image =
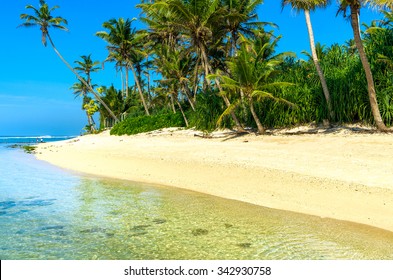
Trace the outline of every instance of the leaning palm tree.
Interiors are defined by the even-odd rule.
[[[64,26],[68,23],[67,20],[61,17],[55,17],[51,15],[53,11],[59,8],[59,6],[55,6],[51,8],[48,5],[44,0],[40,0],[40,7],[36,8],[31,5],[27,5],[25,8],[32,11],[34,15],[26,14],[21,14],[20,18],[26,21],[18,26],[23,27],[39,27],[41,31],[41,40],[44,46],[47,47],[47,40],[48,40],[56,53],[62,61],[76,76],[88,89],[94,96],[104,107],[108,112],[115,120],[117,123],[118,119],[101,98],[89,85],[74,69],[63,57],[57,49],[49,33],[49,28],[53,28],[65,31],[69,30]]]
[[[371,69],[370,64],[366,55],[360,32],[359,20],[359,16],[361,7],[368,4],[379,7],[388,7],[392,5],[390,0],[339,0],[339,9],[337,13],[343,13],[345,18],[347,13],[348,7],[350,11],[350,18],[355,42],[361,61],[366,76],[369,100],[374,120],[378,130],[383,131],[387,131],[389,130],[385,125],[382,119],[377,100],[373,75]]]
[[[318,56],[316,50],[313,30],[310,17],[310,11],[314,11],[317,7],[326,7],[332,1],[328,0],[282,0],[282,9],[287,5],[291,5],[294,10],[299,11],[304,11],[309,37],[311,52],[313,61],[320,80],[322,88],[328,108],[329,117],[332,121],[334,118],[333,108],[332,107],[330,94],[328,88],[325,77],[320,65]]]

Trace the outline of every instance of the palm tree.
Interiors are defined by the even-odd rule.
[[[165,45],[172,49],[174,49],[180,39],[180,31],[174,26],[170,24],[173,22],[174,13],[169,9],[160,9],[159,6],[152,5],[151,1],[150,3],[142,3],[135,6],[141,8],[145,16],[140,18],[141,21],[149,26],[149,28],[146,32],[147,37],[150,45],[154,46],[159,45]]]
[[[240,91],[243,93],[257,127],[259,135],[265,133],[265,129],[260,120],[254,106],[255,99],[262,99],[267,98],[293,105],[286,100],[274,96],[274,91],[282,87],[292,85],[292,84],[284,82],[276,82],[274,79],[278,72],[277,67],[284,61],[283,59],[286,54],[271,55],[280,37],[276,38],[273,42],[266,42],[266,38],[262,37],[258,37],[251,41],[246,39],[241,35],[242,41],[240,50],[234,58],[226,64],[228,65],[230,76],[219,73],[215,75],[209,75],[209,78],[220,78],[223,82],[222,87],[226,89],[226,94],[236,94]],[[218,121],[221,121],[223,115],[229,114],[229,110],[233,110],[236,105],[240,103],[241,98],[237,98],[238,102],[224,112]]]
[[[84,110],[86,114],[89,128],[91,133],[95,132],[95,128],[94,125],[95,123],[91,113],[90,115],[87,109],[88,105],[92,100],[88,95],[88,91],[89,91],[86,85],[84,85],[88,82],[84,83],[79,81],[79,82],[74,83],[74,84],[71,88],[76,97],[82,96],[82,110]]]
[[[144,81],[142,77],[144,65],[144,62],[146,58],[147,54],[145,50],[145,48],[141,41],[140,40],[134,48],[136,47],[140,50],[144,50],[142,51],[135,51],[130,54],[130,58],[132,62],[133,66],[135,70],[135,76],[139,83],[139,85],[143,93],[144,85]],[[136,81],[134,86],[138,87],[138,85]]]
[[[131,24],[133,20],[120,18],[118,19],[112,19],[104,23],[102,27],[107,28],[109,32],[104,31],[100,31],[96,33],[97,36],[108,42],[108,47],[107,48],[109,52],[108,59],[114,58],[115,59],[119,59],[123,62],[126,67],[126,75],[129,66],[133,74],[136,85],[137,85],[138,91],[146,113],[146,115],[150,115],[142,90],[137,74],[134,64],[133,58],[139,55],[144,54],[140,49],[139,39],[137,36],[135,29],[132,29]],[[126,82],[127,84],[127,77]]]
[[[218,37],[224,37],[226,32],[225,28],[220,28],[224,25],[223,21],[225,14],[225,10],[220,1],[222,0],[192,0],[188,1],[182,0],[168,0],[164,1],[159,1],[149,7],[153,9],[159,10],[163,8],[170,10],[172,14],[171,21],[169,25],[177,29],[187,41],[188,44],[194,49],[197,56],[204,69],[206,83],[207,81],[207,76],[214,73],[208,55],[208,47],[212,44],[213,36]],[[235,123],[238,130],[240,131],[244,131],[243,127],[233,111],[230,112],[231,116]],[[224,94],[222,96],[227,107],[232,107],[229,100]],[[215,81],[220,93],[222,90],[218,78]],[[215,37],[215,41],[219,41]]]
[[[230,50],[231,56],[235,55],[237,47],[237,42],[240,34],[245,35],[252,35],[252,29],[254,28],[261,27],[268,24],[275,26],[274,24],[262,22],[257,22],[257,15],[256,10],[259,5],[263,3],[263,0],[222,0],[222,4],[224,5],[226,10],[225,17],[225,24],[226,28],[230,35],[231,51]]]
[[[172,50],[166,46],[162,46],[161,49],[156,50],[157,57],[154,61],[158,71],[162,74],[165,79],[173,81],[177,81],[179,83],[181,90],[186,97],[193,111],[195,111],[195,104],[193,100],[191,91],[188,85],[191,74],[193,64],[192,59],[189,54],[183,49],[175,50],[177,49]]]
[[[59,8],[59,6],[55,6],[50,9],[48,5],[44,0],[40,0],[40,7],[36,8],[31,5],[27,5],[25,8],[29,10],[32,10],[34,15],[26,14],[21,14],[20,18],[26,21],[18,26],[23,27],[39,27],[41,31],[41,40],[44,46],[47,47],[47,38],[56,53],[62,61],[76,76],[82,83],[85,83],[85,85],[94,96],[104,107],[117,123],[118,119],[101,98],[89,85],[74,69],[63,57],[57,49],[49,33],[49,28],[53,28],[65,31],[69,30],[63,25],[67,25],[67,20],[61,17],[53,17],[51,13],[55,10]]]
[[[87,116],[88,122],[88,127],[91,133],[94,133],[96,129],[94,128],[95,123],[93,118],[94,110],[96,107],[93,100],[88,96],[88,90],[84,84],[85,83],[75,83],[72,88],[74,89],[74,94],[80,95],[81,93],[83,96],[82,109],[85,110]],[[81,57],[82,60],[78,61],[78,60],[73,62],[79,66],[74,67],[75,70],[86,75],[86,80],[85,78],[87,84],[94,88],[94,85],[91,84],[91,72],[97,72],[101,69],[96,66],[101,63],[98,61],[93,61],[91,58],[91,54],[87,55],[89,56],[83,55]]]
[[[86,81],[90,86],[91,82],[91,78],[90,76],[92,72],[97,72],[101,69],[100,68],[96,66],[100,64],[100,62],[98,61],[93,61],[91,58],[91,54],[87,56],[82,54],[81,59],[83,59],[79,61],[75,61],[73,62],[79,66],[74,67],[74,69],[80,73],[84,73],[86,76]]]
[[[116,90],[114,86],[113,85],[108,88],[104,86],[97,88],[97,91],[101,94],[102,98],[105,102],[117,116],[121,116],[124,111],[124,104],[125,106],[123,95],[121,91]],[[104,124],[105,126],[109,127],[113,126],[113,119],[110,118],[102,106],[101,105],[99,109],[100,115],[100,125]]]
[[[351,24],[353,31],[354,39],[364,71],[366,76],[369,100],[374,120],[378,130],[383,131],[387,131],[389,130],[385,125],[382,119],[378,104],[377,99],[375,88],[373,75],[371,69],[363,44],[360,32],[359,20],[359,16],[360,10],[363,5],[369,4],[374,6],[383,7],[387,7],[391,4],[391,0],[339,0],[340,7],[337,13],[342,12],[345,18],[349,7],[350,13]]]
[[[327,105],[328,107],[329,117],[332,121],[334,118],[334,114],[331,102],[331,99],[325,77],[320,65],[318,56],[316,50],[313,30],[310,17],[310,11],[314,11],[317,8],[322,7],[326,7],[332,1],[328,0],[282,0],[282,9],[287,5],[291,5],[294,10],[299,11],[303,10],[304,11],[309,37],[311,52],[313,61],[319,77]]]
[[[175,103],[177,104],[180,110],[184,120],[187,128],[189,126],[189,122],[179,101],[178,92],[179,94],[178,84],[175,80],[171,79],[167,79],[169,80],[162,80],[158,83],[162,86],[155,89],[160,93],[165,92],[168,97],[169,95],[171,103],[171,107],[174,113],[176,114]]]
[[[364,0],[365,5],[366,4],[369,4],[370,6],[379,8],[384,9],[391,9],[389,10],[393,11],[393,4],[392,0]]]
[[[153,62],[148,58],[153,54],[151,50],[149,50],[146,56],[146,60],[144,62],[142,66],[144,70],[143,73],[147,79],[147,95],[150,102],[151,100],[151,80],[150,71],[154,70],[153,69]]]
[[[127,98],[129,94],[129,88],[128,83],[129,77],[128,79],[129,73],[129,68],[124,60],[124,58],[118,53],[114,51],[109,51],[107,58],[102,62],[102,68],[104,69],[106,61],[107,62],[114,62],[115,64],[115,69],[117,73],[120,73],[122,89],[123,97]],[[125,78],[122,76],[124,76],[123,71],[125,72]]]

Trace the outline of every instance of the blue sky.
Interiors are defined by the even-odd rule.
[[[0,46],[1,59],[0,64],[0,136],[37,135],[79,135],[86,123],[85,113],[81,109],[81,99],[75,99],[70,88],[75,81],[75,77],[60,60],[49,45],[45,48],[41,43],[41,36],[38,28],[16,28],[22,22],[19,18],[20,14],[25,12],[24,7],[28,4],[38,7],[39,0],[20,0],[3,2],[0,14],[0,32],[2,39]],[[53,13],[67,19],[70,32],[52,31],[52,37],[58,49],[71,64],[82,55],[92,54],[94,60],[104,61],[106,54],[105,43],[99,38],[93,35],[98,31],[102,30],[102,23],[111,18],[139,18],[140,11],[134,7],[140,0],[47,0],[50,6],[59,5],[60,9]],[[308,37],[303,14],[297,14],[288,7],[281,11],[280,0],[265,0],[258,12],[261,21],[278,23],[279,27],[276,33],[283,36],[279,44],[279,51],[295,51],[299,56],[302,50],[309,50]],[[335,42],[342,43],[351,38],[351,28],[349,22],[344,20],[341,16],[336,17],[337,4],[333,4],[325,10],[319,10],[311,14],[316,40],[328,46]],[[120,78],[116,73],[111,65],[106,65],[105,70],[93,75],[93,83],[108,86],[112,84],[120,88]],[[369,23],[380,16],[376,11],[362,9],[361,22]]]

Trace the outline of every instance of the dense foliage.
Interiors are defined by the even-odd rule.
[[[137,30],[132,27],[133,19],[109,19],[96,34],[107,43],[108,56],[104,62],[112,62],[120,74],[122,85],[121,89],[97,87],[91,83],[90,73],[98,71],[97,64],[88,56],[82,56],[73,71],[83,76],[73,87],[74,93],[83,97],[83,107],[86,111],[89,131],[94,132],[93,112],[97,109],[92,102],[99,102],[100,128],[111,127],[114,134],[131,134],[169,126],[189,126],[204,130],[214,130],[217,126],[235,128],[240,131],[247,127],[255,128],[260,134],[270,127],[292,126],[312,122],[349,123],[358,122],[376,125],[381,130],[393,125],[393,16],[391,0],[338,0],[340,12],[349,19],[353,28],[354,38],[343,45],[324,46],[313,43],[313,34],[309,27],[311,53],[305,53],[306,59],[298,59],[291,52],[277,53],[276,47],[281,37],[276,34],[275,23],[265,23],[262,15],[259,19],[256,10],[263,0],[158,0],[154,1],[143,1],[137,6],[142,12],[141,20],[148,27],[144,30]],[[296,10],[305,13],[307,26],[311,26],[308,12],[327,5],[332,1],[322,0],[281,0],[276,5],[290,5]],[[364,25],[360,35],[357,26],[360,9],[369,5],[380,8],[385,20],[372,22],[369,26]],[[32,17],[24,14],[20,17],[26,20],[25,26],[47,26],[47,11],[52,11],[44,1],[40,0],[41,8],[27,7],[42,12],[43,16]],[[43,39],[49,38],[53,46],[48,30],[43,29]],[[63,18],[55,17],[61,23],[67,23]],[[128,84],[131,72],[134,84]],[[93,92],[96,87],[98,94]]]
[[[129,135],[156,130],[164,128],[173,127],[181,127],[185,126],[184,121],[180,113],[175,114],[171,113],[161,114],[150,116],[130,117],[121,122],[116,124],[111,130],[111,135]]]

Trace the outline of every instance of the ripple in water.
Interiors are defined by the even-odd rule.
[[[102,180],[77,177],[41,163],[37,164],[27,155],[20,154],[13,160],[12,156],[0,157],[0,166],[8,176],[0,178],[0,259],[7,259],[393,259],[393,233],[366,226],[265,208],[238,202],[171,188],[149,186],[127,182]],[[7,157],[7,164],[1,161]]]

